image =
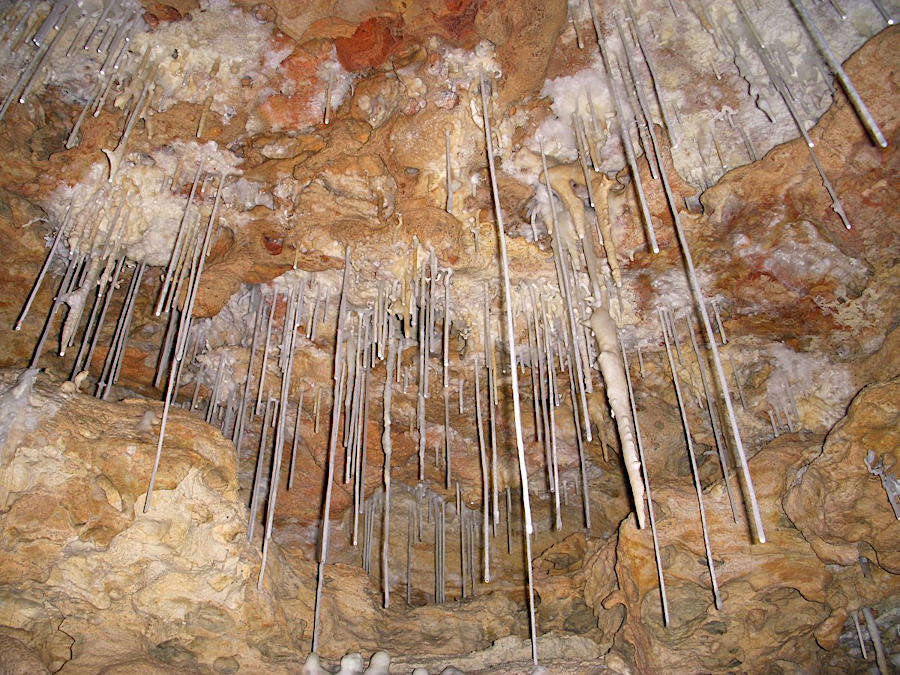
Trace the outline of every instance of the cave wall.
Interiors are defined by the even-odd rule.
[[[898,458],[897,240],[898,32],[874,30],[873,9],[848,4],[854,32],[817,7],[847,70],[889,142],[876,148],[839,90],[833,98],[794,25],[774,41],[805,58],[791,81],[805,105],[816,153],[854,227],[846,229],[775,91],[757,99],[724,45],[735,8],[692,9],[683,27],[665,12],[640,25],[679,114],[680,148],[670,147],[657,119],[673,188],[685,207],[680,216],[704,292],[722,316],[717,331],[768,541],[756,544],[738,471],[723,481],[701,379],[712,364],[689,347],[693,305],[667,201],[646,154],[637,161],[661,252],[651,252],[615,128],[613,104],[594,48],[587,10],[558,3],[489,3],[396,7],[372,3],[169,6],[144,6],[129,68],[154,40],[164,48],[149,105],[124,137],[144,84],[138,69],[66,144],[95,84],[85,63],[61,60],[24,104],[11,105],[0,123],[0,235],[7,265],[0,271],[4,388],[0,434],[1,648],[54,672],[300,672],[311,646],[323,484],[327,476],[337,309],[342,290],[355,310],[382,308],[382,294],[401,287],[387,314],[411,312],[405,294],[430,259],[452,273],[452,323],[430,357],[438,392],[442,353],[466,397],[464,412],[451,405],[445,432],[443,397],[434,395],[417,411],[417,338],[408,331],[399,354],[411,383],[393,387],[393,605],[383,608],[380,557],[366,574],[353,538],[354,484],[335,482],[331,563],[325,567],[320,655],[332,664],[347,652],[391,651],[395,672],[454,665],[465,672],[525,672],[530,655],[519,489],[495,217],[488,180],[477,68],[491,77],[500,199],[517,308],[515,338],[520,347],[525,448],[536,527],[533,564],[539,651],[551,672],[867,672],[851,616],[872,607],[889,656],[898,652],[895,618],[900,530],[881,480],[866,467],[869,449],[892,470]],[[530,289],[555,286],[551,209],[561,233],[604,214],[588,208],[568,116],[586,105],[571,96],[587,81],[605,131],[592,137],[610,230],[570,246],[602,261],[604,288],[576,263],[588,301],[610,308],[628,352],[671,614],[664,627],[652,535],[636,525],[619,434],[597,367],[589,406],[594,438],[584,446],[592,526],[582,516],[575,398],[561,372],[556,432],[565,506],[558,531],[526,371],[536,369],[525,318]],[[101,202],[108,218],[124,194],[128,205],[122,255],[148,265],[110,402],[90,397],[108,359],[114,324],[105,325],[87,377],[76,377],[74,348],[60,357],[56,323],[35,374],[29,367],[65,266],[57,259],[20,329],[13,331],[68,204],[87,224]],[[262,424],[258,417],[236,449],[227,420],[251,363],[257,286],[269,299],[277,337],[288,316],[288,295],[311,279],[330,302],[299,342],[291,378],[282,388],[278,369],[267,374],[293,407],[283,424],[298,453],[283,455],[271,546],[261,589],[262,514],[251,541],[246,537]],[[210,425],[196,412],[170,408],[152,509],[143,510],[163,417],[166,379],[156,377],[167,323],[153,311],[184,208],[209,219],[219,185],[222,213],[196,293],[197,342],[176,402],[223,406]],[[450,457],[467,515],[479,519],[482,494],[471,356],[485,351],[484,294],[496,344],[498,463],[491,469],[514,496],[493,540],[492,578],[463,593],[455,490],[444,483],[446,460],[431,462],[450,432]],[[655,310],[669,307],[681,342],[676,368],[685,395],[723,606],[714,605],[678,404]],[[433,519],[413,545],[411,602],[405,601],[406,513],[416,508],[416,484],[449,509],[447,603],[435,603]],[[384,368],[372,369],[362,500],[374,504],[382,482]],[[539,178],[538,138],[545,140],[554,175],[574,177],[550,201]],[[787,10],[768,2],[755,16],[770,34]],[[612,8],[600,7],[610,46],[621,50]],[[449,145],[455,206],[447,209],[445,142]],[[202,156],[211,175],[192,192],[192,171]],[[350,284],[341,287],[345,248],[352,249]],[[115,318],[123,307],[124,280],[108,311]],[[430,456],[418,481],[420,437]],[[723,131],[733,115],[741,116],[742,132]],[[6,40],[5,63],[21,63]],[[776,123],[762,109],[774,100]]]

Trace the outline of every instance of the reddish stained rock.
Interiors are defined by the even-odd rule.
[[[279,71],[284,78],[298,83],[302,83],[317,79],[317,72],[321,59],[315,57],[303,49],[296,49],[280,64]],[[323,54],[321,58],[327,58],[327,54]]]
[[[457,44],[467,42],[469,38],[475,37],[475,20],[481,4],[478,0],[444,0],[443,4],[448,13],[444,14],[431,13],[434,20],[447,33],[447,37]]]
[[[273,255],[280,255],[283,249],[283,238],[274,238],[267,236],[264,239],[264,245],[266,249]]]
[[[384,16],[370,18],[361,23],[350,38],[339,37],[334,40],[338,58],[345,69],[351,72],[379,66],[386,60],[399,41],[395,33],[403,23],[401,19]]]
[[[281,63],[279,73],[293,85],[289,87],[290,94],[279,94],[269,97],[259,108],[260,116],[275,130],[301,129],[321,122],[322,109],[320,96],[325,86],[319,78],[318,70],[321,63],[329,58],[329,53],[323,49],[313,55],[300,49],[296,50]]]
[[[259,112],[263,119],[269,124],[272,129],[281,131],[293,129],[300,129],[312,126],[318,121],[318,115],[309,104],[309,99],[301,95],[287,96],[278,95],[268,98],[260,107]]]
[[[182,14],[175,7],[160,3],[153,3],[147,7],[144,13],[143,18],[152,31],[156,29],[161,23],[178,21],[182,19]]]

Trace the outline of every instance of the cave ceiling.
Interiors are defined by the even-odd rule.
[[[113,465],[87,502],[118,506],[90,536],[106,552],[136,536],[142,518],[196,499],[220,517],[250,519],[248,550],[221,547],[223,559],[254,560],[228,572],[252,589],[294,589],[293,604],[246,605],[237,620],[277,625],[277,647],[241,632],[253,669],[316,651],[329,657],[378,648],[443,659],[517,634],[520,650],[472,661],[472,668],[537,656],[522,640],[553,634],[558,655],[646,672],[764,672],[767,664],[818,664],[816,671],[845,672],[859,655],[853,620],[868,624],[873,606],[884,631],[900,593],[896,480],[900,320],[898,212],[900,35],[882,2],[773,0],[471,1],[72,2],[19,0],[0,7],[0,246],[0,355],[8,414],[0,420],[0,492],[11,561],[30,554],[16,534],[40,524],[20,498],[45,480],[23,481],[23,438],[94,438],[98,447],[73,451],[77,466]],[[61,672],[87,672],[103,658],[87,647],[68,665],[59,641],[0,614],[15,634]],[[67,547],[52,545],[36,556],[60,572],[32,577],[29,600],[46,608],[48,578],[79,586]],[[323,549],[346,594],[327,601],[321,646],[318,641]],[[439,645],[406,628],[414,621],[458,626],[459,637]],[[26,565],[0,564],[3,585],[27,578]],[[54,421],[15,422],[25,402]],[[343,604],[360,604],[361,620],[342,627]],[[172,635],[137,621],[131,637]],[[115,442],[94,433],[122,418]],[[389,615],[387,560],[397,572]],[[198,495],[215,483],[228,499]],[[127,469],[113,455],[119,446],[129,448]],[[795,619],[778,625],[778,603]]]

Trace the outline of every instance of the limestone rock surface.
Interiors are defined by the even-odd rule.
[[[247,670],[290,671],[267,659],[294,648],[293,630],[269,593],[256,593],[258,556],[246,538],[246,508],[238,501],[233,450],[210,429],[198,433],[192,418],[173,412],[150,510],[142,512],[156,445],[159,405],[135,399],[112,406],[42,381],[21,408],[14,425],[23,431],[14,447],[6,449],[0,473],[0,505],[3,513],[0,624],[28,633],[30,646],[54,672],[89,673],[114,665],[113,672],[212,672],[215,659],[237,659]]]

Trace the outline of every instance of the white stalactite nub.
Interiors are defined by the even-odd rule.
[[[630,405],[625,370],[625,365],[618,345],[616,324],[605,307],[595,306],[589,320],[589,324],[597,344],[600,369],[606,384],[607,397],[616,423],[621,445],[623,457],[634,501],[639,527],[645,528],[645,505],[640,463],[633,424],[630,414]]]

